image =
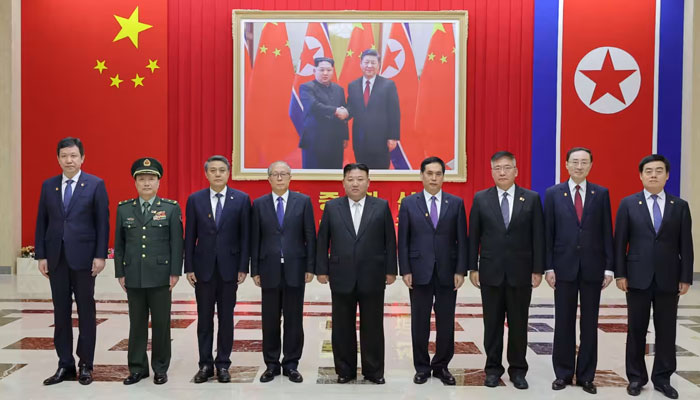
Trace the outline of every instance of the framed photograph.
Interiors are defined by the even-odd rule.
[[[361,161],[370,167],[372,180],[419,180],[420,163],[425,157],[438,156],[447,163],[445,180],[466,182],[466,61],[468,15],[466,11],[415,12],[343,11],[269,11],[233,10],[233,178],[240,180],[267,179],[267,168],[273,161],[284,160],[292,167],[295,179],[316,180],[340,180],[344,164]]]

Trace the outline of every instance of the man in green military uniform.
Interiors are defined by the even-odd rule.
[[[170,322],[171,300],[171,291],[178,281],[182,269],[183,233],[181,210],[176,201],[160,198],[157,193],[163,170],[161,163],[151,157],[134,161],[131,171],[139,197],[120,202],[117,209],[115,243],[115,276],[127,294],[130,324],[128,351],[128,363],[130,374],[123,383],[129,386],[149,376],[147,352],[149,310],[152,321],[152,366],[155,384],[164,384],[167,380],[167,373],[171,356]]]

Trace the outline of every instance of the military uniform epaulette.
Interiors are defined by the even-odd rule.
[[[119,202],[118,204],[121,205],[125,204],[130,203],[136,200],[136,198],[131,198],[133,199],[124,200]]]
[[[163,202],[173,204],[177,204],[179,203],[175,200],[168,199],[164,198],[160,198],[160,201]]]

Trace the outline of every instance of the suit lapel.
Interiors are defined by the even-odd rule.
[[[638,203],[640,212],[642,213],[642,217],[647,223],[648,228],[655,234],[656,234],[653,224],[653,221],[649,212],[645,197],[643,191],[637,194]]]
[[[144,220],[141,206],[140,205],[140,200],[138,196],[132,203],[132,208],[133,214],[138,221],[141,225],[144,225]]]
[[[375,97],[376,99],[376,90],[379,90],[381,85],[381,80],[378,74],[375,78],[374,84],[371,86],[370,95],[367,106],[364,108],[369,109],[373,107],[374,107],[374,102],[376,102]],[[364,91],[364,88],[361,89]],[[362,84],[362,79],[361,82]],[[363,103],[364,105],[364,100]]]
[[[517,218],[522,208],[525,200],[523,191],[520,187],[516,185],[514,193],[513,204],[512,214],[509,223],[508,228],[509,230],[513,223]]]
[[[422,191],[418,194],[417,203],[417,205],[422,215],[425,215],[424,221],[431,227],[429,228],[435,229],[435,228],[432,223],[432,221],[430,217],[429,211],[426,204],[426,200],[424,195]]]
[[[582,216],[580,224],[581,226],[585,220],[590,212],[590,210],[593,206],[591,205],[594,203],[597,193],[595,186],[588,182],[586,189],[587,190],[582,212]]]
[[[84,191],[84,189],[87,184],[85,180],[85,173],[81,173],[79,179],[75,185],[75,189],[72,194],[71,200],[69,204],[65,214],[69,214],[75,204]],[[62,205],[62,200],[61,203]]]
[[[59,206],[60,211],[61,209],[61,214],[65,216],[65,211],[63,203],[62,183],[62,175],[60,175],[56,178],[55,187],[55,198],[57,199]]]
[[[497,187],[495,186],[490,189],[490,191],[487,195],[488,202],[490,205],[496,221],[500,221],[500,226],[504,230],[506,230],[502,214],[501,215],[500,203],[501,199],[499,199]]]
[[[341,219],[342,219],[346,227],[351,234],[354,239],[358,235],[356,235],[352,219],[352,216],[350,212],[349,201],[347,196],[343,197],[344,201],[341,201],[339,205],[339,211],[341,215]]]
[[[362,213],[361,221],[359,226],[357,235],[355,239],[359,239],[367,229],[368,221],[370,220],[375,209],[374,204],[375,204],[374,200],[371,196],[367,195],[366,198],[363,212]]]
[[[436,229],[439,227],[441,222],[443,221],[444,217],[447,213],[450,203],[449,203],[445,192],[443,190],[442,195],[442,199],[438,222]]]
[[[210,218],[216,226],[217,232],[220,226],[222,226],[233,207],[233,203],[235,196],[231,188],[227,187],[225,197],[224,203],[222,208],[221,217],[221,221],[218,225],[215,218]],[[207,193],[207,198],[209,203],[209,207],[211,210],[211,202],[209,196],[211,193],[209,190]]]
[[[575,208],[573,203],[573,199],[571,199],[569,186],[568,181],[561,184],[560,188],[561,196],[564,200],[566,207],[570,212],[573,217],[578,221],[578,217],[577,217]]]
[[[663,230],[665,225],[667,224],[669,219],[670,219],[674,209],[675,202],[668,193],[665,193],[666,196],[663,216],[662,217],[662,222],[658,234],[659,236]]]
[[[288,216],[293,209],[293,207],[296,203],[295,201],[295,197],[293,194],[293,192],[289,191],[289,193],[285,210],[283,218],[283,224],[281,228],[282,232],[287,224],[288,218]]]

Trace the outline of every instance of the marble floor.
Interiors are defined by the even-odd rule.
[[[41,382],[56,370],[57,359],[52,345],[53,323],[48,280],[40,276],[21,275],[17,276],[0,276],[0,399],[80,399],[96,396],[101,399],[182,398],[221,396],[257,399],[304,398],[308,400],[329,398],[338,399],[362,398],[431,399],[476,398],[507,399],[517,395],[519,399],[588,399],[592,396],[573,386],[554,393],[550,388],[553,377],[551,357],[554,322],[552,289],[544,285],[534,291],[530,312],[528,361],[530,390],[516,390],[505,375],[499,387],[491,389],[482,386],[484,361],[482,312],[478,290],[466,285],[458,293],[455,330],[455,356],[449,367],[457,379],[457,387],[447,387],[435,378],[423,385],[413,385],[408,289],[399,281],[387,289],[384,320],[386,340],[386,385],[367,384],[361,380],[345,385],[336,385],[331,346],[330,295],[328,286],[315,282],[307,286],[304,311],[305,346],[299,369],[304,377],[304,383],[294,384],[282,376],[265,385],[257,380],[264,370],[261,351],[260,290],[248,279],[239,289],[235,316],[234,351],[232,355],[232,384],[221,384],[215,381],[197,385],[191,382],[197,368],[196,309],[193,290],[183,279],[174,290],[172,312],[172,333],[173,355],[167,385],[155,386],[150,378],[128,388],[120,383],[128,373],[126,362],[128,323],[126,297],[114,279],[102,274],[96,284],[98,335],[95,358],[94,383],[88,387],[70,381],[47,388]],[[599,399],[625,398],[624,350],[626,326],[626,308],[623,293],[612,286],[603,292],[599,326],[599,359],[596,380]],[[682,398],[700,399],[700,291],[694,287],[680,300],[677,339],[678,370],[671,380]],[[647,351],[649,368],[654,354],[654,329],[650,324]],[[648,399],[665,399],[648,384],[639,398]]]

